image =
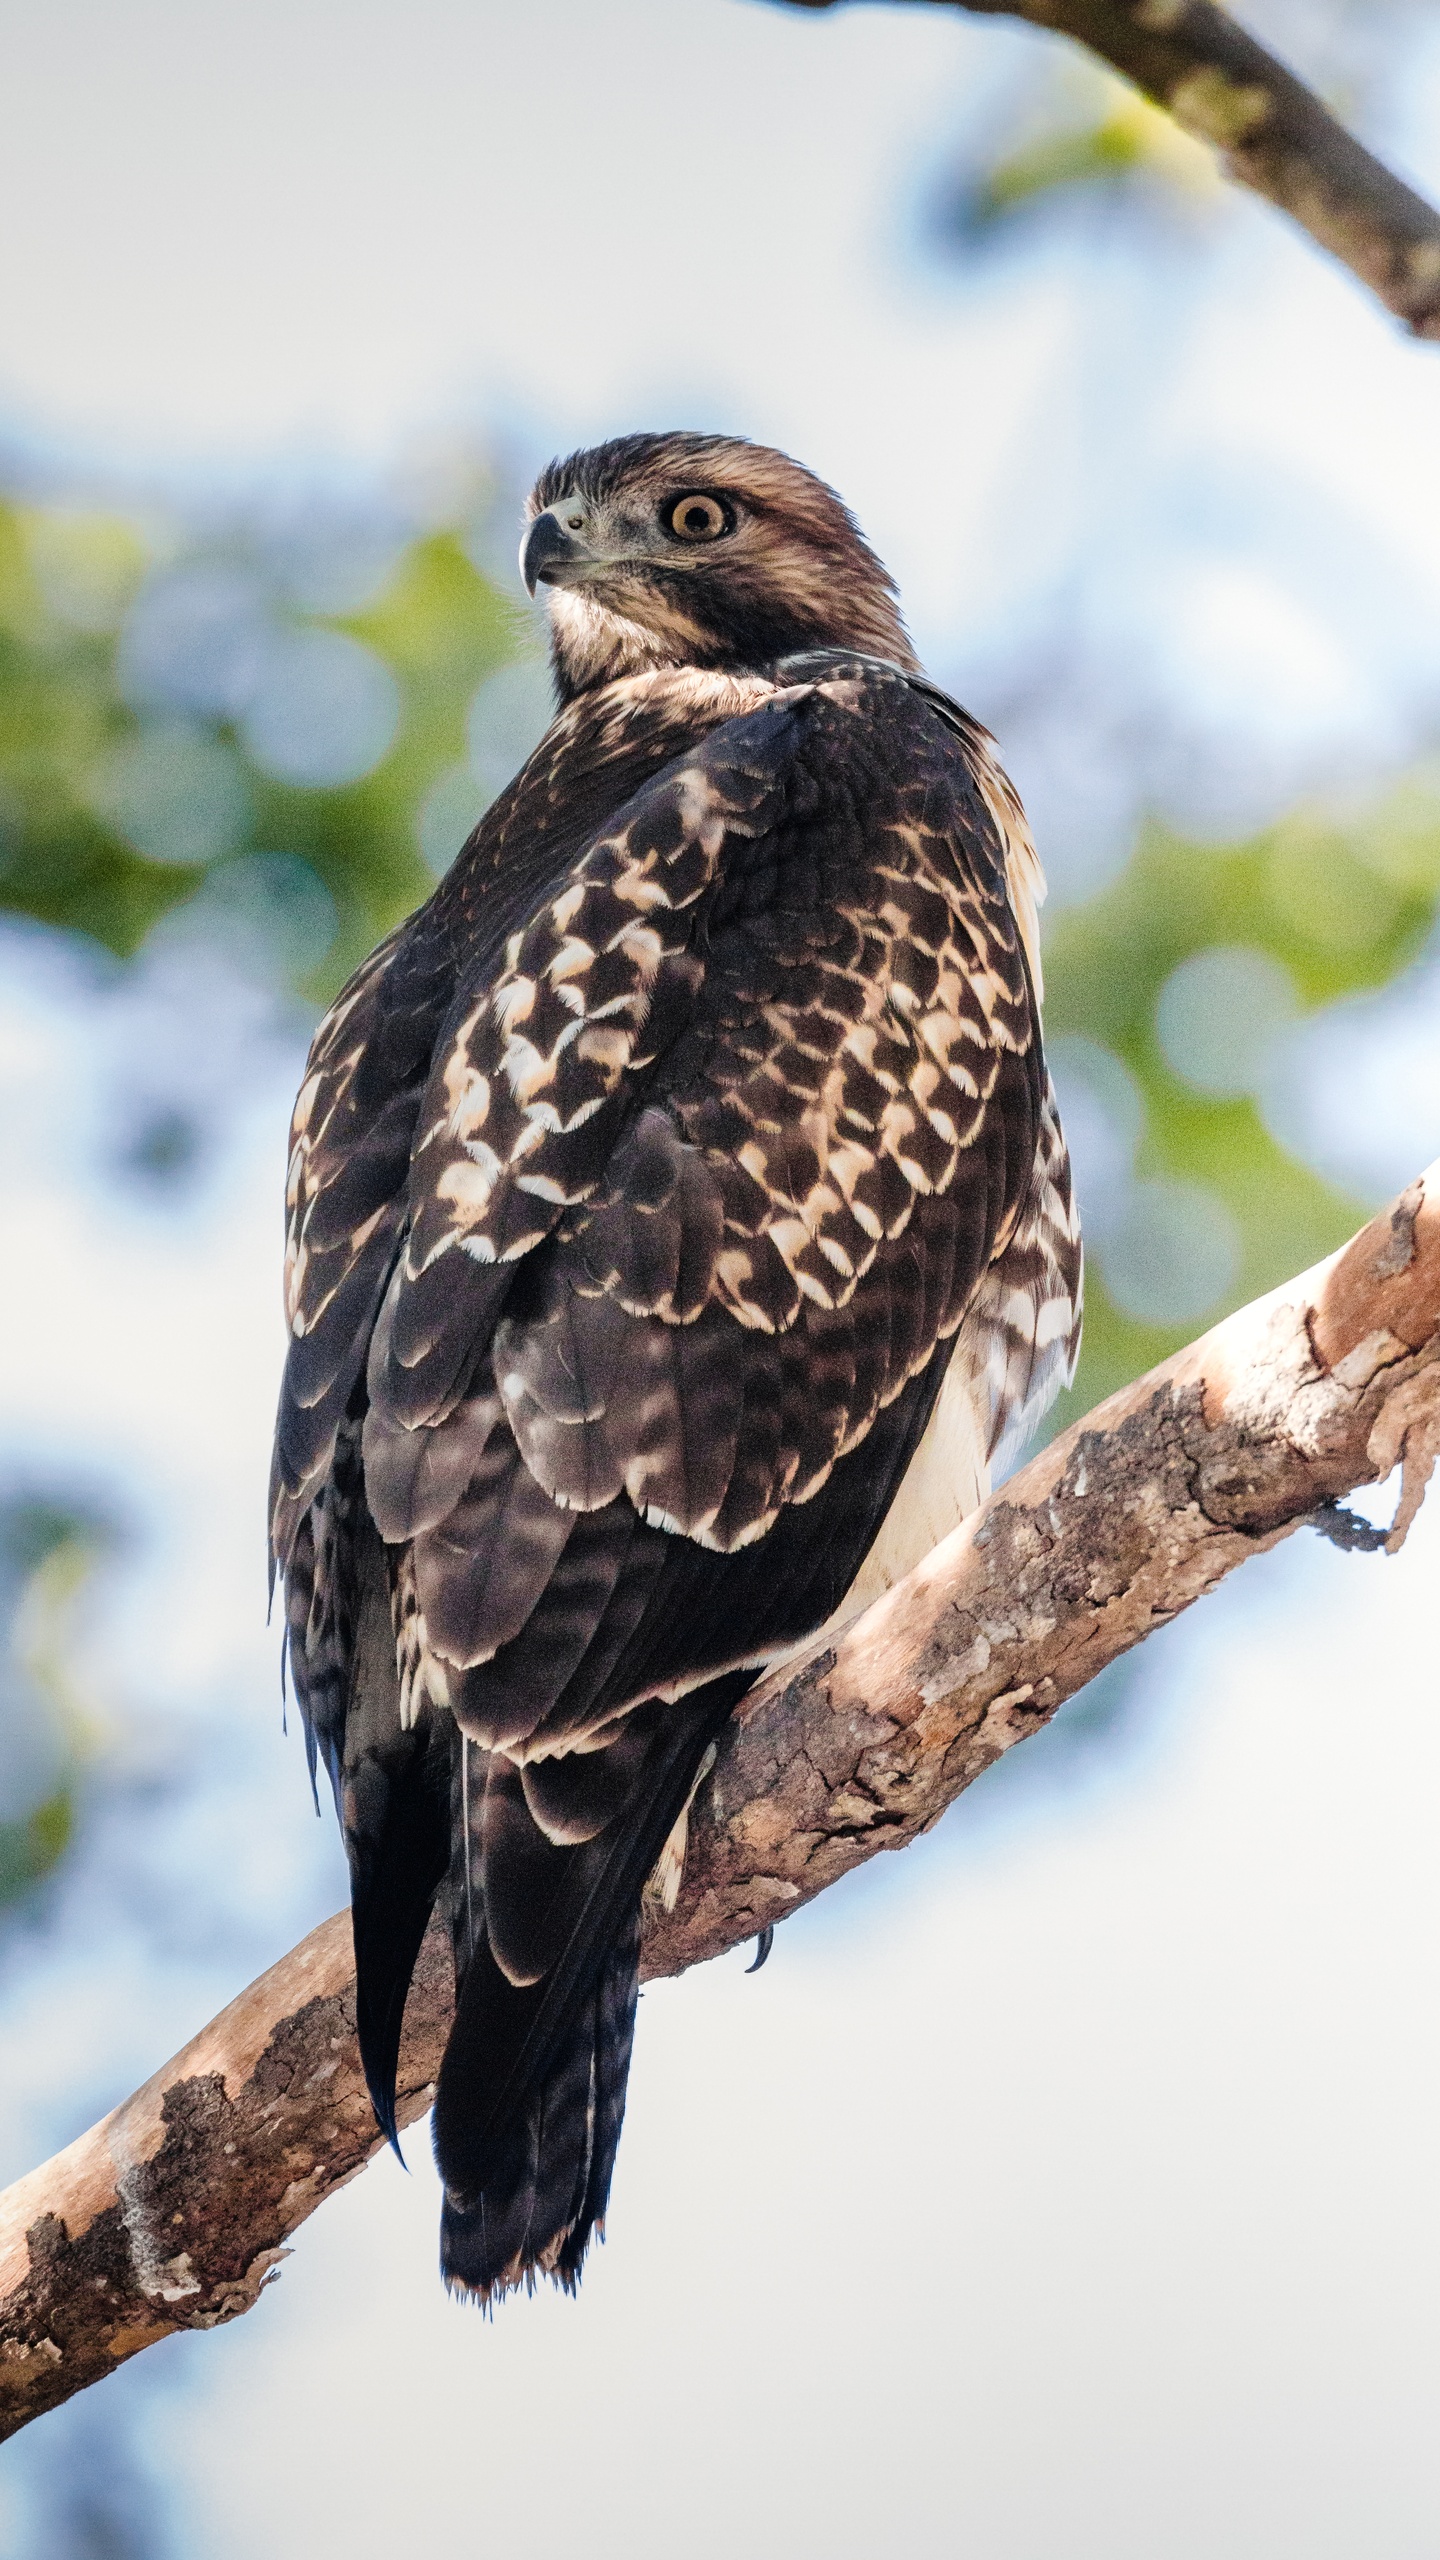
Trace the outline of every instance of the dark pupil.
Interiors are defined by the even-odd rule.
[[[684,524],[687,531],[698,533],[708,530],[710,521],[709,511],[700,505],[694,505],[685,511]]]

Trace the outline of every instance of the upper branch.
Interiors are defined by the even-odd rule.
[[[1120,71],[1191,134],[1215,147],[1230,175],[1275,203],[1357,276],[1416,336],[1440,340],[1440,213],[1362,146],[1303,83],[1211,0],[924,0],[925,5],[959,6],[971,14],[1008,15],[1071,37]],[[836,0],[790,0],[790,5],[823,9]]]
[[[646,1974],[670,1974],[732,1946],[809,1899],[877,1849],[904,1846],[1007,1747],[1041,1727],[1069,1695],[1234,1569],[1308,1520],[1364,1545],[1373,1535],[1333,1507],[1351,1488],[1404,1471],[1390,1547],[1404,1536],[1440,1446],[1440,1162],[1334,1258],[1239,1313],[1086,1417],[1044,1450],[887,1597],[829,1643],[813,1642],[744,1701],[695,1804],[680,1902],[647,1943]],[[214,2326],[249,2308],[283,2256],[288,2235],[379,2146],[357,2059],[349,1920],[338,1916],[270,1970],[112,2115],[0,2198],[0,2434],[11,2432],[176,2328]],[[448,1958],[437,1930],[426,1943],[410,1998],[399,2072],[399,2121],[412,2122],[430,2102],[451,2014]]]

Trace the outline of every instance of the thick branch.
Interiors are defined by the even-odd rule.
[[[1440,1162],[1334,1258],[1237,1314],[1055,1440],[882,1602],[828,1644],[813,1643],[746,1700],[696,1801],[680,1903],[647,1944],[647,1974],[670,1974],[727,1949],[807,1901],[866,1857],[912,1840],[1002,1751],[1042,1726],[1068,1696],[1244,1561],[1311,1519],[1354,1544],[1337,1499],[1404,1466],[1392,1549],[1410,1524],[1440,1444]],[[0,2198],[0,2432],[10,2432],[177,2328],[216,2326],[252,2305],[297,2226],[378,2147],[357,2061],[348,1920],[337,1916],[262,1977],[120,2109]],[[402,2124],[427,2107],[447,2030],[452,1995],[439,1932],[427,1941],[408,2010],[400,2076]]]
[[[1211,0],[924,0],[925,5],[959,6],[972,14],[1009,15],[1073,38],[1126,76],[1191,134],[1215,147],[1229,175],[1275,203],[1357,276],[1417,336],[1440,340],[1440,213],[1368,152],[1294,75]],[[789,4],[822,9],[836,0],[790,0]]]

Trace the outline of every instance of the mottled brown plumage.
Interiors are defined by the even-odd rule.
[[[987,1451],[1051,1390],[1074,1355],[1080,1270],[1065,1155],[1038,1043],[1034,852],[985,734],[917,672],[887,577],[835,496],[784,457],[727,439],[632,438],[550,467],[530,501],[522,567],[549,594],[560,713],[534,757],[488,814],[431,900],[370,958],[320,1028],[294,1119],[286,1274],[292,1346],[278,1425],[272,1525],[306,1730],[331,1771],[351,1856],[363,2047],[378,2114],[389,2128],[403,1993],[436,1893],[446,1895],[460,1998],[436,2105],[447,2279],[484,2295],[545,2272],[572,2282],[609,2187],[633,2026],[642,1890],[685,1806],[708,1742],[763,1662],[903,1570],[976,1498]]]

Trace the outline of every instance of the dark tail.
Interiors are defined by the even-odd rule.
[[[383,1552],[372,1532],[357,1541],[353,1674],[344,1725],[342,1763],[327,1746],[349,1858],[357,1988],[357,2030],[362,2062],[377,2121],[398,2153],[395,2097],[397,2068],[406,1995],[434,1904],[450,1865],[451,1720],[424,1707],[411,1727],[401,1726],[390,1599]]]
[[[620,1940],[609,1949],[538,2078],[499,2121],[490,2115],[484,2144],[475,2139],[488,2058],[515,2040],[542,2005],[509,1985],[486,1948],[478,1953],[466,1981],[468,2011],[464,2043],[452,2038],[442,2077],[446,2113],[437,2097],[434,2138],[447,2188],[441,2223],[441,2269],[448,2285],[488,2300],[544,2273],[573,2290],[591,2234],[604,2217],[623,2115],[638,1992],[640,1930],[637,1912]],[[454,2182],[457,2153],[465,2176],[479,2181],[458,2190]]]
[[[437,2088],[433,2137],[445,2190],[440,2262],[447,2283],[487,2300],[545,2273],[572,2289],[592,2233],[603,2220],[623,2115],[638,1990],[641,1892],[693,1787],[706,1747],[755,1675],[746,1671],[714,1682],[677,1704],[654,1703],[633,1712],[614,1745],[524,1768],[459,1743],[451,1884],[459,1990],[457,2012]]]

